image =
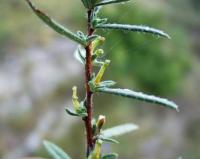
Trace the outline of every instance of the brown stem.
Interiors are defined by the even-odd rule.
[[[89,84],[88,84],[91,79],[93,69],[92,62],[92,43],[89,43],[86,47],[86,57],[85,72],[85,76],[86,84],[85,82],[86,92],[86,99],[85,104],[87,111],[88,116],[84,119],[86,131],[87,141],[87,157],[88,157],[90,153],[94,146],[93,138],[92,127],[93,108],[93,94],[91,90],[90,89]],[[91,16],[92,10],[88,10],[88,36],[92,35],[94,31],[91,25]]]

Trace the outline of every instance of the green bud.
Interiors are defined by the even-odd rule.
[[[104,54],[104,50],[103,49],[100,49],[96,50],[94,54],[98,57],[100,57]]]
[[[92,56],[92,60],[94,61],[95,59],[100,57],[104,54],[104,50],[103,49],[100,49],[96,50]]]
[[[99,37],[95,39],[92,43],[93,49],[94,50],[98,47],[103,45],[105,41],[105,38],[100,36]]]
[[[77,88],[75,85],[72,89],[73,93],[72,96],[72,100],[75,112],[76,111],[77,112],[79,110],[80,104],[78,100],[77,93]]]

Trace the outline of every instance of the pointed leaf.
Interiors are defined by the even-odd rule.
[[[111,4],[116,3],[121,3],[131,1],[129,0],[102,0],[102,1],[96,4],[95,6],[99,6]]]
[[[104,155],[101,159],[117,159],[118,158],[118,154],[116,153],[112,153]]]
[[[152,103],[158,104],[164,106],[175,109],[178,111],[178,106],[173,102],[163,98],[158,97],[151,95],[144,94],[140,92],[136,92],[128,89],[120,89],[104,88],[98,88],[97,87],[96,92],[100,92],[110,94],[121,96],[129,98],[133,98],[139,100],[147,102]]]
[[[146,26],[140,25],[136,25],[120,24],[99,24],[95,26],[96,28],[107,29],[111,29],[118,30],[127,31],[138,32],[142,32],[154,34],[156,35],[165,37],[170,39],[170,36],[166,33],[160,30]]]
[[[74,57],[82,64],[86,64],[85,63],[86,52],[85,49],[80,46],[79,45],[77,49],[76,49],[74,53]]]
[[[85,112],[80,112],[78,113],[68,108],[65,109],[68,114],[72,116],[83,117],[87,116],[87,113]]]
[[[45,141],[43,142],[45,147],[48,152],[53,158],[54,159],[70,159],[70,158],[61,148],[54,144],[48,141]]]
[[[26,0],[30,7],[34,12],[41,20],[55,31],[60,34],[84,46],[86,46],[86,40],[85,40],[81,38],[76,34],[72,32],[66,28],[59,24],[57,22],[50,18],[44,13],[36,8],[33,3],[29,0]]]
[[[106,138],[108,138],[122,135],[126,133],[129,133],[130,132],[138,129],[138,126],[133,124],[122,124],[124,125],[120,125],[112,128],[107,129],[102,131],[101,135]]]

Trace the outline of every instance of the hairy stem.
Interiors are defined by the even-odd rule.
[[[86,97],[85,105],[86,107],[88,116],[84,118],[86,131],[87,141],[87,157],[88,157],[90,153],[94,146],[92,130],[92,126],[93,108],[93,94],[91,90],[90,89],[89,84],[88,84],[91,79],[93,69],[92,62],[92,43],[89,43],[86,47],[86,56],[85,73],[85,79]],[[92,35],[94,31],[92,28],[91,23],[91,18],[92,10],[88,10],[88,36]]]

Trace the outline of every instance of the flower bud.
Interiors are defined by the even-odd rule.
[[[103,45],[105,41],[105,38],[103,37],[99,37],[92,42],[93,50],[94,50],[98,47]]]
[[[77,92],[77,88],[75,85],[72,89],[73,92],[72,97],[72,101],[74,108],[75,112],[76,111],[79,109],[80,105],[79,100],[78,102]]]
[[[99,115],[99,116],[96,126],[97,124],[97,129],[100,131],[105,123],[106,121],[106,117],[102,115]]]

